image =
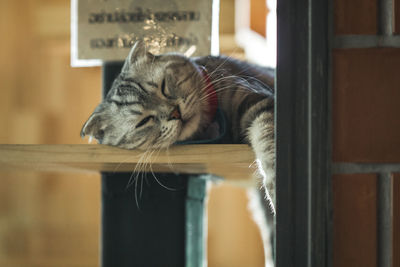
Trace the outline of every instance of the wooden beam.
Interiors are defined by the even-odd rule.
[[[148,153],[138,150],[126,150],[104,145],[0,145],[0,170],[21,170],[54,171],[72,171],[83,172],[88,171],[119,172],[140,171],[167,172],[192,174],[207,173],[222,177],[231,182],[249,182],[255,170],[254,156],[250,146],[239,144],[229,145],[182,145],[174,146],[167,150],[162,150]]]

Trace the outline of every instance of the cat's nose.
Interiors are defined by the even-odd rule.
[[[177,120],[181,119],[181,114],[179,106],[176,106],[172,111],[169,116],[169,120],[175,120],[173,119]]]

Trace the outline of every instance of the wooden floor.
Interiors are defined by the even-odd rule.
[[[80,128],[101,98],[101,68],[70,68],[69,10],[70,0],[2,0],[0,4],[0,72],[0,144],[84,144],[88,142],[79,137]],[[10,169],[3,166],[0,171],[0,266],[98,266],[99,251],[100,191],[99,174],[83,173],[77,174],[53,172],[23,171],[17,166]],[[263,254],[257,228],[248,215],[246,189],[231,185],[221,185],[211,190],[209,201],[208,252],[209,266],[263,266]],[[222,24],[223,31],[233,32],[233,0],[222,0]]]

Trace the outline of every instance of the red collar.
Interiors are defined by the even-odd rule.
[[[218,105],[218,97],[216,92],[214,88],[210,77],[207,72],[207,71],[203,66],[202,72],[206,85],[205,92],[208,97],[206,98],[209,106],[208,115],[210,119],[210,121],[213,121],[215,117],[217,111]]]

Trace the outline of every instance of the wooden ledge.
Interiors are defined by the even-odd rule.
[[[0,145],[0,170],[8,171],[13,170],[56,171],[81,171],[129,172],[141,170],[159,172],[190,173],[196,174],[205,173],[213,174],[224,178],[229,181],[236,182],[250,181],[255,169],[252,165],[254,161],[254,154],[249,146],[243,145],[229,144],[231,145],[181,145],[172,147],[168,150],[164,150],[147,153],[137,150],[126,150],[104,145]]]

